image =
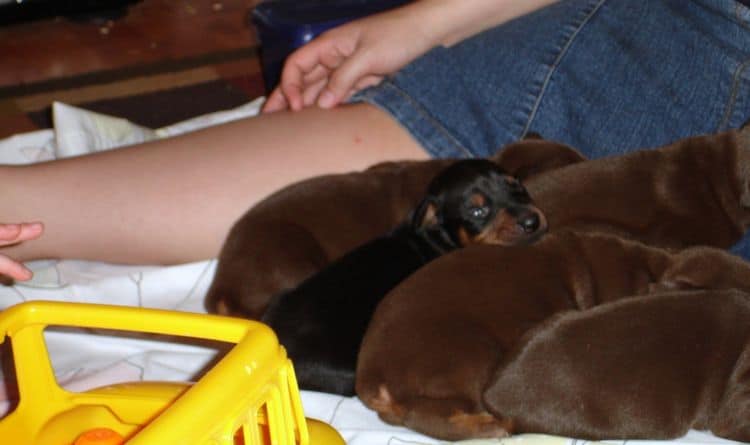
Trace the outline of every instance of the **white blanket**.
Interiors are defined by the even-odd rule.
[[[204,312],[202,301],[214,273],[215,260],[167,267],[115,265],[97,262],[61,260],[28,263],[35,275],[31,281],[0,288],[0,309],[28,300],[48,300],[114,304],[195,312]],[[141,380],[165,380],[188,381],[217,353],[211,349],[174,343],[57,332],[47,333],[48,346],[58,379],[65,387],[80,390],[117,382]],[[157,130],[140,127],[125,120],[94,113],[59,103],[53,105],[54,129],[21,134],[0,141],[0,163],[23,164],[109,149],[155,138],[167,137],[225,121],[258,114],[262,98],[238,108],[203,116]],[[382,422],[355,398],[303,391],[303,403],[307,416],[325,421],[337,429],[350,445],[436,444],[440,442],[402,428],[393,427]],[[545,436],[528,435],[502,441],[467,441],[472,444],[518,443],[536,445],[580,445],[581,441]],[[691,431],[686,437],[667,443],[682,444],[726,444],[733,443],[702,432]],[[0,403],[5,399],[0,390]]]

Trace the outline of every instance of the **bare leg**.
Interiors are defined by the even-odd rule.
[[[426,153],[389,115],[369,105],[357,104],[326,110],[311,108],[298,112],[278,112],[214,127],[173,138],[85,156],[27,166],[0,168],[1,220],[5,222],[43,221],[46,233],[39,239],[3,249],[1,253],[20,260],[43,258],[75,258],[128,263],[177,263],[209,258],[216,255],[231,224],[248,208],[272,192],[290,183],[316,175],[361,169],[383,160],[427,158]]]

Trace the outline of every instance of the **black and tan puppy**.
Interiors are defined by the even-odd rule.
[[[704,291],[675,292],[614,302],[584,312],[568,312],[552,318],[530,332],[504,366],[500,367],[484,395],[485,405],[495,415],[509,420],[515,432],[535,432],[589,439],[670,439],[683,436],[690,429],[709,430],[718,436],[743,442],[750,442],[750,295],[736,290]]]
[[[750,264],[719,249],[704,247],[689,248],[677,253],[612,236],[561,231],[551,232],[529,247],[473,245],[442,256],[414,273],[386,296],[375,311],[361,346],[357,370],[356,391],[363,402],[376,411],[385,421],[406,426],[435,437],[453,440],[466,438],[500,436],[513,432],[512,421],[490,415],[483,401],[483,394],[496,368],[527,331],[560,311],[588,309],[609,301],[671,289],[750,289]]]
[[[425,199],[415,212],[410,222],[403,224],[389,234],[371,241],[348,253],[302,283],[297,288],[274,297],[262,320],[272,327],[294,363],[299,387],[305,389],[350,395],[354,395],[354,374],[360,343],[375,307],[389,290],[424,264],[449,251],[474,243],[488,243],[506,245],[528,244],[536,240],[546,231],[547,225],[543,214],[532,205],[529,195],[516,179],[508,175],[493,161],[475,159],[459,161],[445,168],[429,185]]]
[[[408,216],[409,211],[419,204],[430,181],[436,174],[456,160],[431,160],[381,163],[361,172],[317,177],[291,185],[270,196],[252,208],[236,222],[227,237],[220,253],[214,279],[207,294],[205,304],[208,311],[257,319],[261,317],[271,297],[282,291],[291,289],[335,259],[358,246],[391,230]],[[585,159],[577,151],[565,145],[534,138],[530,138],[513,145],[495,159],[508,174],[523,178]]]

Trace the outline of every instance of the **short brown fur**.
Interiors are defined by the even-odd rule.
[[[750,264],[720,249],[696,246],[677,253],[608,235],[560,231],[548,235],[536,244],[525,247],[476,245],[448,254],[422,268],[389,293],[377,308],[361,346],[357,370],[356,390],[362,401],[377,411],[385,421],[404,425],[435,437],[451,440],[502,435],[509,424],[503,417],[495,418],[495,423],[487,422],[487,409],[481,397],[497,366],[525,333],[554,314],[564,311],[589,309],[600,304],[631,296],[682,288],[715,289],[737,288],[750,290]],[[451,420],[459,414],[481,418],[483,430],[476,431],[477,422],[457,423]]]
[[[568,312],[552,318],[530,332],[493,378],[484,396],[486,407],[496,415],[512,423],[517,432],[531,431],[597,440],[612,438],[657,440],[681,437],[690,429],[709,430],[718,436],[743,442],[750,442],[750,295],[736,290],[702,290],[698,291],[680,291],[635,298],[601,306],[585,312]]]

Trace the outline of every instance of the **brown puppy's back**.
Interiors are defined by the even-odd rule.
[[[660,148],[640,150],[618,156],[598,159],[572,165],[529,178],[525,185],[530,194],[547,217],[551,230],[562,228],[613,234],[657,246],[678,248],[693,245],[707,245],[726,248],[737,242],[750,225],[750,192],[747,185],[750,180],[750,126],[740,131],[688,138]]]
[[[589,262],[590,251],[599,250],[609,266],[614,262],[638,263],[638,255],[626,256],[605,253],[609,250],[621,251],[635,243],[592,235],[580,235],[564,232],[546,236],[535,245],[519,247],[471,246],[438,259],[415,273],[385,297],[374,314],[360,352],[358,389],[369,388],[374,380],[388,381],[390,393],[395,397],[422,392],[415,389],[428,386],[436,394],[465,390],[463,382],[476,382],[466,396],[476,401],[483,388],[483,379],[494,366],[493,362],[525,332],[554,313],[579,307],[583,301],[604,299],[603,290],[614,296],[620,290],[648,292],[649,274],[639,267],[631,275],[592,272],[590,268],[606,265]],[[440,388],[448,375],[455,374],[453,366],[467,367],[467,375],[454,378],[453,384]],[[659,259],[665,269],[669,254],[659,251]],[[606,286],[596,286],[601,277],[606,279]],[[650,250],[640,245],[634,245],[633,249]],[[432,379],[442,381],[432,386]]]
[[[750,288],[750,267],[739,259],[717,249],[695,248],[676,253],[605,235],[558,232],[531,246],[521,247],[473,246],[444,256],[418,271],[389,294],[376,310],[361,347],[357,372],[357,392],[363,402],[377,411],[385,420],[405,425],[428,434],[451,440],[497,434],[497,427],[476,430],[476,417],[460,424],[449,413],[455,412],[482,416],[485,411],[481,401],[482,392],[497,364],[525,332],[557,312],[586,308],[628,296],[648,293],[655,289],[688,286]],[[703,268],[716,270],[692,282],[671,270],[689,271]],[[738,271],[730,276],[717,272],[728,268]]]
[[[750,295],[736,290],[710,291],[700,290],[675,292],[620,301],[581,312],[570,312],[554,317],[528,333],[517,349],[498,370],[484,396],[486,404],[495,415],[511,419],[517,431],[563,435],[585,439],[669,439],[682,436],[690,429],[709,429],[719,436],[747,442],[750,437]]]

